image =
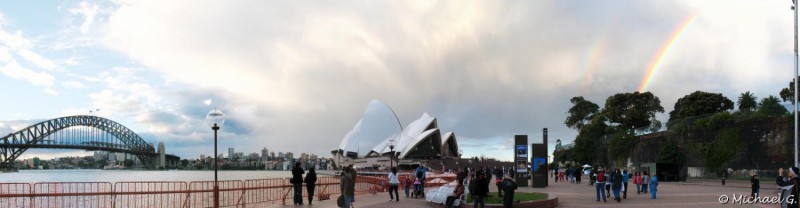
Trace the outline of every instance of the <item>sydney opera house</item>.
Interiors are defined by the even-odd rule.
[[[425,113],[418,119],[403,127],[393,110],[387,105],[380,101],[372,100],[369,104],[362,117],[349,132],[345,135],[338,148],[332,151],[335,161],[352,161],[357,166],[368,167],[383,166],[383,163],[389,164],[389,158],[392,158],[395,164],[415,165],[428,160],[436,160],[455,157],[459,157],[459,150],[454,132],[443,133],[438,127],[436,118]]]

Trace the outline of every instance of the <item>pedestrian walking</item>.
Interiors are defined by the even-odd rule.
[[[614,196],[614,201],[615,199],[618,203],[621,202],[620,194],[620,190],[622,186],[622,177],[621,173],[619,169],[615,169],[614,174],[613,172],[614,176],[612,178],[612,188]]]
[[[779,176],[775,179],[778,186],[781,186],[782,190],[781,197],[783,199],[792,199],[784,201],[787,203],[787,207],[792,208],[798,208],[798,199],[797,201],[798,193],[798,189],[797,184],[800,184],[800,178],[798,178],[798,174],[800,171],[797,167],[791,167],[789,170],[788,177],[784,177],[783,174],[784,169],[780,168],[778,171]]]
[[[294,192],[294,204],[297,205],[301,205],[303,204],[302,193],[302,189],[303,179],[302,175],[306,172],[300,167],[301,163],[300,162],[296,162],[293,169],[292,170],[292,174],[293,176],[290,182],[293,184]]]
[[[590,182],[589,186],[593,186],[595,182],[596,178],[596,170],[597,172],[596,168],[594,169],[593,169],[589,172],[589,176]]]
[[[650,178],[647,171],[644,171],[642,175],[642,192],[644,193],[648,193],[648,185],[650,181]]]
[[[729,176],[729,174],[727,170],[723,170],[722,173],[722,182],[721,182],[723,186],[726,184],[726,178],[730,177]]]
[[[605,188],[606,179],[602,167],[599,167],[598,169],[596,181],[596,193],[597,197],[596,201],[599,202],[602,196],[603,202],[606,202],[606,196],[604,186]]]
[[[574,174],[575,180],[577,184],[580,184],[581,180],[581,177],[582,171],[576,171]]]
[[[759,195],[760,187],[760,182],[757,174],[754,174],[751,178],[751,197],[756,197]]]
[[[396,167],[392,167],[391,171],[388,175],[389,183],[389,189],[390,201],[399,201],[398,189],[399,181],[397,174],[397,169]],[[394,193],[394,196],[391,194]]]
[[[651,195],[651,199],[656,199],[656,196],[658,184],[658,179],[656,175],[657,174],[653,174],[649,183],[649,187]]]
[[[340,181],[340,191],[342,194],[341,199],[342,197],[343,202],[341,207],[339,208],[350,208],[351,206],[352,201],[354,193],[354,187],[355,181],[351,174],[349,173],[352,168],[352,165],[345,167],[343,171],[341,172]]]
[[[496,170],[495,175],[496,179],[495,183],[497,187],[498,191],[498,197],[502,197],[503,195],[503,193],[501,187],[500,187],[503,175],[504,175],[501,170]]]
[[[309,205],[312,205],[312,201],[315,191],[315,184],[317,180],[317,176],[316,175],[315,170],[312,166],[305,178],[304,182],[306,183],[306,187],[308,195],[308,201]]]
[[[622,173],[622,195],[625,200],[627,197],[628,184],[630,177],[629,173],[625,170],[623,170]]]
[[[411,184],[413,183],[410,179],[410,177],[405,177],[404,182],[403,180],[404,191],[407,198],[409,197]]]
[[[612,193],[611,188],[614,180],[615,174],[614,170],[611,170],[605,173],[607,180],[605,186],[607,196],[605,197],[610,198]]]
[[[633,179],[633,182],[636,186],[637,195],[641,193],[642,177],[640,173],[641,172],[636,172]]]

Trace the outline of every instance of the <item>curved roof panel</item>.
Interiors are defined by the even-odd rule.
[[[398,150],[399,154],[399,158],[404,158],[420,143],[426,139],[441,139],[437,136],[439,136],[439,129],[437,128],[433,128],[435,129],[430,129],[425,131],[418,135],[406,145],[400,146],[401,148],[402,149]],[[436,140],[431,142],[434,144],[438,144],[442,141],[438,140]],[[436,150],[439,151],[441,150]]]
[[[402,132],[396,139],[397,149],[404,149],[410,145],[415,145],[414,141],[424,132],[431,129],[436,127],[436,118],[432,117],[425,112],[420,118],[410,123]]]
[[[346,152],[355,152],[360,157],[366,156],[369,151],[391,136],[400,132],[402,128],[394,112],[389,106],[378,100],[372,100],[369,104],[362,117],[356,124],[351,131],[347,133],[338,148]]]

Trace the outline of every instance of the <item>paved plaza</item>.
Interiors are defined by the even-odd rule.
[[[728,181],[727,186],[722,186],[718,180],[690,180],[686,182],[660,182],[657,199],[651,200],[649,194],[643,194],[637,195],[635,191],[629,192],[627,199],[623,199],[621,203],[609,199],[608,202],[596,202],[595,188],[587,184],[588,179],[584,178],[584,184],[574,184],[567,182],[561,182],[555,183],[551,181],[548,188],[519,188],[519,192],[542,192],[557,195],[559,202],[559,207],[779,207],[779,205],[769,204],[720,204],[719,199],[723,194],[731,198],[733,194],[749,196],[750,192],[749,181]],[[355,206],[361,208],[399,207],[407,208],[426,207],[441,207],[438,205],[430,203],[420,198],[405,198],[401,190],[401,200],[397,202],[389,202],[388,193],[357,195]],[[777,196],[778,189],[771,180],[762,180],[761,196]],[[336,207],[334,200],[327,200],[319,202],[315,202],[314,207]],[[496,186],[490,186],[491,194],[496,196]],[[636,187],[629,182],[630,187]],[[279,207],[293,207],[291,206],[277,206]]]

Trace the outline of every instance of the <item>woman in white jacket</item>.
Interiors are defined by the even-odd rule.
[[[400,196],[399,198],[398,190],[399,180],[397,174],[397,169],[396,167],[392,167],[391,171],[388,176],[389,182],[389,189],[390,201],[399,201]],[[392,195],[392,194],[394,190],[394,195]]]

